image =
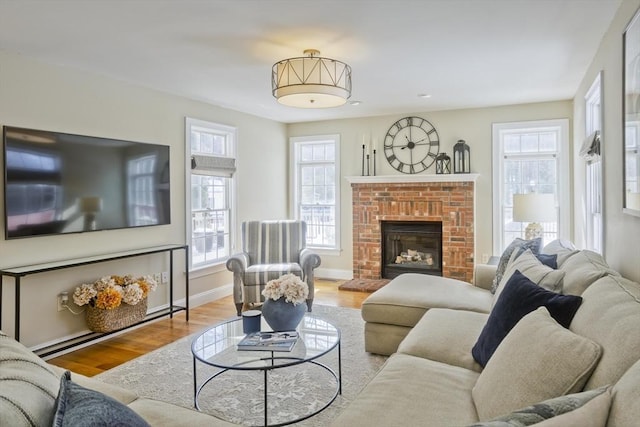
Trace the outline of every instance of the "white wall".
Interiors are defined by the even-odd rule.
[[[0,53],[0,125],[7,125],[169,145],[171,152],[171,225],[13,240],[0,239],[0,267],[4,268],[173,243],[185,244],[185,178],[184,117],[189,116],[238,128],[238,192],[244,196],[238,202],[238,223],[244,219],[285,217],[287,213],[287,153],[286,126],[280,123],[132,85],[83,71],[40,63],[12,54]],[[56,295],[63,290],[71,291],[78,285],[108,274],[146,274],[168,269],[165,256],[152,256],[28,276],[23,279],[21,339],[27,346],[34,346],[84,331],[84,320],[67,312],[56,312]],[[222,265],[218,273],[194,272],[191,281],[191,295],[201,294],[231,283],[231,276]],[[5,277],[2,299],[2,329],[13,335],[13,281]],[[176,252],[176,293],[178,298],[184,298],[184,256]],[[164,286],[151,297],[152,306],[167,303],[167,291]],[[3,223],[0,233],[4,235]]]
[[[563,118],[572,119],[572,104],[569,100],[554,102],[476,109],[424,112],[386,116],[292,124],[288,126],[289,137],[323,134],[341,134],[341,254],[337,256],[323,255],[319,275],[346,278],[352,277],[352,225],[351,188],[344,176],[361,175],[361,157],[363,134],[367,142],[369,138],[377,140],[377,175],[401,174],[390,166],[382,154],[382,141],[390,126],[400,118],[412,115],[424,118],[433,124],[440,137],[440,152],[444,151],[452,157],[452,148],[458,139],[464,139],[471,147],[471,171],[480,174],[477,184],[476,249],[476,260],[480,262],[483,254],[492,255],[492,124],[498,122],[509,122]],[[435,173],[435,165],[426,172],[431,174]]]
[[[640,247],[637,243],[640,239],[640,218],[622,213],[623,193],[623,164],[622,95],[623,91],[622,74],[623,51],[622,38],[624,31],[634,14],[640,7],[640,0],[623,0],[619,9],[579,87],[574,98],[574,143],[575,197],[574,202],[577,208],[575,218],[575,233],[578,243],[584,242],[584,230],[585,224],[582,211],[584,180],[584,162],[576,153],[585,137],[584,98],[598,72],[603,71],[603,103],[604,117],[602,135],[604,182],[605,258],[611,266],[630,279],[640,282]]]

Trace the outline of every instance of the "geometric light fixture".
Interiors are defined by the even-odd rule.
[[[283,105],[301,108],[324,108],[335,107],[343,105],[351,95],[352,84],[351,79],[351,67],[343,62],[318,56],[320,52],[314,49],[308,49],[303,52],[308,56],[285,59],[274,64],[272,68],[272,95]]]

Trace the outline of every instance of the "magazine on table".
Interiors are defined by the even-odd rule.
[[[298,334],[296,331],[287,331],[283,332],[256,332],[248,334],[238,343],[237,350],[262,351],[291,351],[297,342]]]

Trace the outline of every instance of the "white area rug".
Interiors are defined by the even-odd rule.
[[[173,343],[97,376],[101,381],[126,387],[142,396],[168,402],[193,409],[193,360],[190,348],[193,336],[183,338]],[[319,414],[296,424],[300,426],[326,426],[340,413],[377,372],[387,358],[364,352],[364,323],[360,315],[360,310],[354,309],[315,305],[313,310],[314,314],[327,319],[341,330],[342,350],[342,393],[329,407]],[[268,403],[269,423],[276,424],[311,413],[324,404],[335,392],[335,381],[328,372],[310,363],[269,372],[269,399]],[[263,372],[230,372],[223,374],[207,385],[200,394],[199,401],[201,410],[232,422],[248,425],[260,425],[264,423],[263,384]],[[318,360],[338,371],[337,352],[334,350]],[[198,363],[198,384],[215,371]]]

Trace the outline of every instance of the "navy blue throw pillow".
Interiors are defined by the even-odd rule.
[[[546,254],[535,254],[536,258],[543,264],[555,270],[556,269],[558,268],[557,263],[557,254],[550,255]]]
[[[568,328],[582,301],[582,297],[570,295],[563,295],[549,291],[539,286],[530,280],[517,269],[507,282],[503,291],[499,296],[477,341],[472,349],[472,356],[481,366],[485,366],[501,342],[522,317],[542,306],[546,307],[554,319],[563,327]]]
[[[59,392],[56,402],[56,411],[54,415],[53,427],[71,426],[76,427],[149,427],[149,424],[131,409],[114,399],[99,392],[85,388],[71,381],[70,372],[66,370],[61,379]]]

